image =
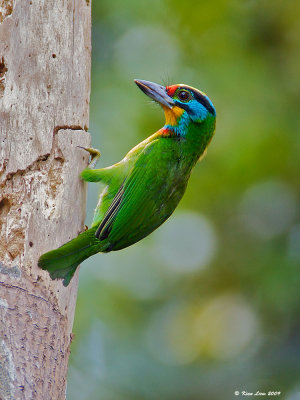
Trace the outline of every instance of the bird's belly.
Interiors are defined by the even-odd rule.
[[[127,229],[119,239],[110,245],[110,250],[119,250],[127,247],[135,243],[144,238],[151,233],[167,220],[176,208],[184,193],[186,186],[186,182],[178,181],[174,184],[174,180],[172,185],[164,182],[161,186],[158,191],[156,189],[155,193],[151,192],[151,187],[149,187],[148,197],[148,201],[146,202],[144,207],[140,207],[137,211],[134,220],[131,224],[130,229]]]

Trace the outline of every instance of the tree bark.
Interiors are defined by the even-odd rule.
[[[90,70],[91,45],[90,40],[90,0],[0,0],[0,238],[0,400],[31,399],[65,399],[66,378],[77,289],[78,271],[66,289],[60,281],[52,281],[47,271],[43,271],[37,267],[37,260],[42,253],[57,247],[74,237],[82,230],[85,216],[85,186],[79,177],[79,172],[87,165],[88,157],[77,145],[88,146],[90,141],[87,131],[89,116]]]

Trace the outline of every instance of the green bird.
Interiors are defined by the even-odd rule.
[[[165,87],[145,80],[134,80],[139,88],[152,99],[161,105],[164,111],[166,120],[165,124],[162,128],[129,151],[121,161],[109,167],[98,169],[92,169],[100,155],[97,150],[89,148],[83,148],[91,154],[91,161],[88,167],[81,172],[81,179],[90,182],[100,182],[105,185],[100,195],[99,201],[95,211],[92,227],[57,249],[47,252],[39,258],[38,264],[43,270],[48,270],[52,279],[63,279],[64,286],[68,285],[79,264],[89,257],[99,252],[109,252],[123,249],[137,242],[147,236],[167,220],[176,208],[184,193],[192,170],[199,158],[203,155],[213,136],[215,129],[216,114],[214,106],[205,93],[186,85],[180,84]]]

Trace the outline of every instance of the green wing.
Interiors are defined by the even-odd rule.
[[[127,176],[119,188],[100,224],[95,235],[100,239],[109,241],[109,250],[118,250],[134,243],[146,236],[164,222],[171,214],[174,210],[182,196],[186,186],[186,182],[181,177],[176,167],[174,152],[177,153],[177,147],[165,139],[158,139],[148,144],[140,154]]]
[[[104,184],[119,184],[120,180],[124,179],[123,176],[126,172],[127,163],[123,162],[118,163],[113,165],[105,168],[97,169],[93,169],[87,168],[82,171],[80,175],[83,180],[90,182],[101,182]]]
[[[99,240],[103,240],[107,238],[111,230],[112,225],[116,215],[120,207],[124,191],[123,188],[124,184],[123,182],[118,191],[110,205],[95,234],[95,235]]]
[[[89,182],[99,182],[106,185],[101,192],[100,200],[95,210],[92,226],[93,227],[100,224],[103,219],[120,186],[124,180],[128,173],[129,166],[128,162],[122,161],[109,167],[104,168],[100,169],[93,169],[87,168],[82,171],[81,174],[82,179]]]

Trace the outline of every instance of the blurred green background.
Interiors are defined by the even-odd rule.
[[[206,1],[178,0],[92,0],[93,26],[92,84],[90,129],[93,146],[102,150],[99,168],[117,162],[136,144],[163,126],[163,112],[134,85],[133,78],[139,78],[161,83],[185,83],[206,91],[217,109],[217,130],[205,159],[195,167],[186,193],[177,210],[167,223],[143,241],[120,252],[97,255],[85,262],[80,272],[80,281],[68,382],[68,400],[213,400],[243,398],[233,395],[235,391],[281,391],[281,396],[266,397],[287,400],[300,400],[300,233],[299,208],[300,135],[299,104],[300,37],[299,22],[300,2],[285,0]],[[87,225],[91,222],[100,187],[89,183]]]

